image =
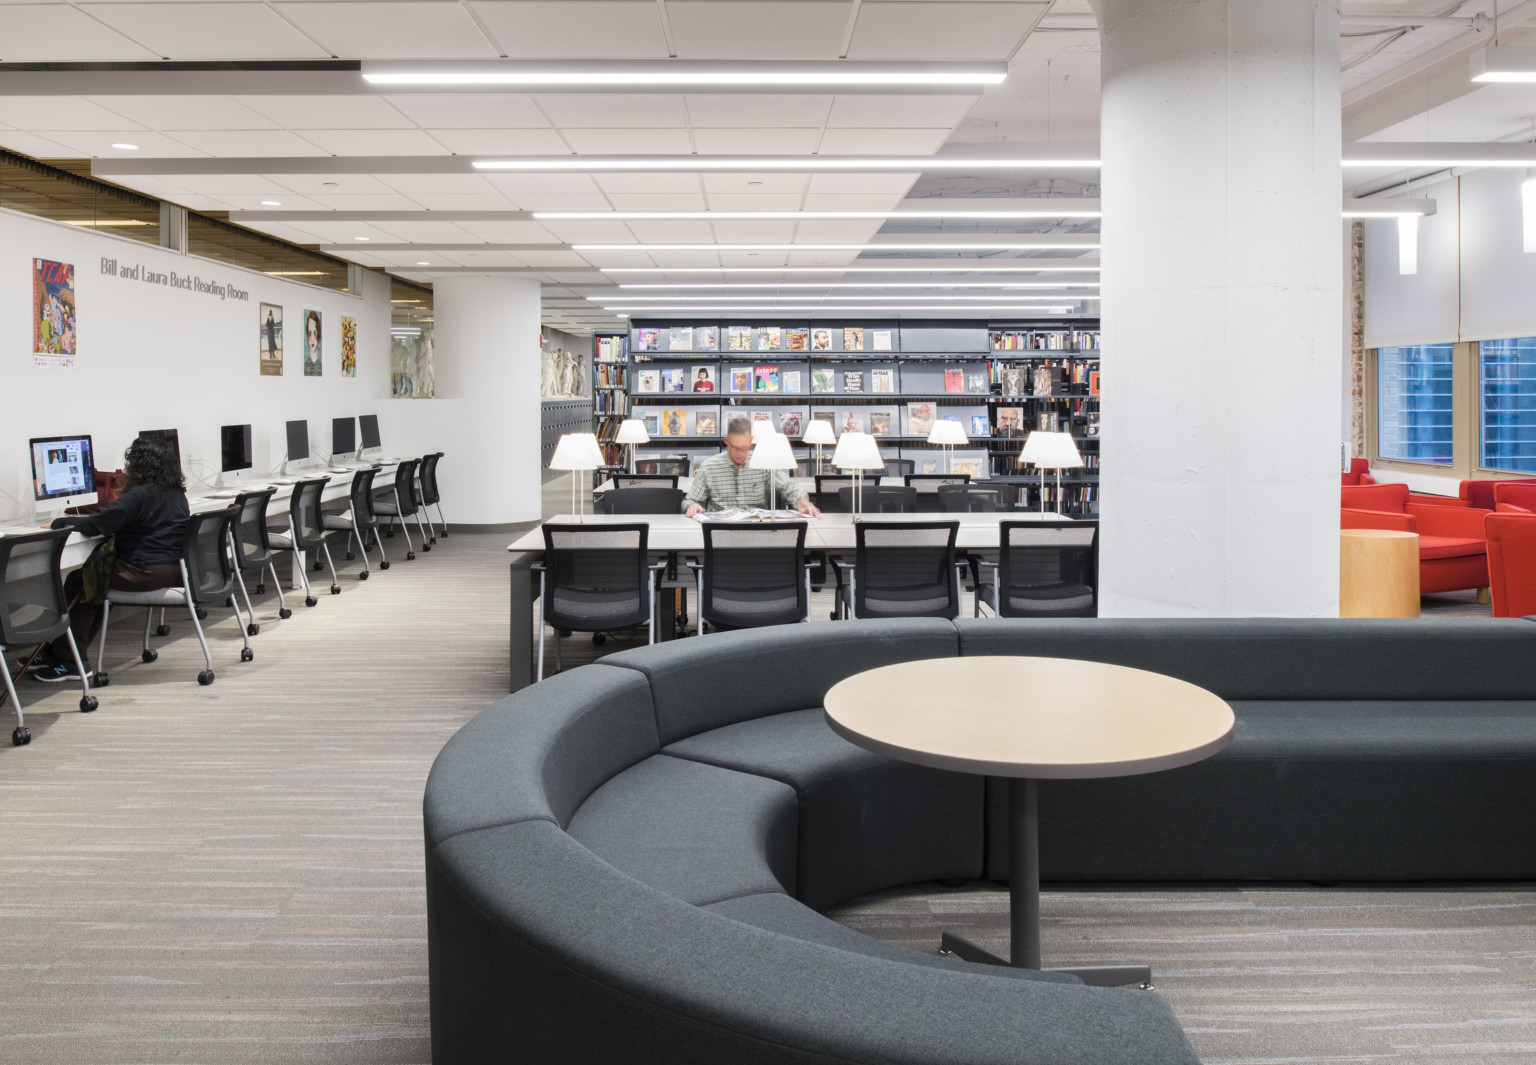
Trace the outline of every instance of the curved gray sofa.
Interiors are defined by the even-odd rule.
[[[1198,1061],[1170,1010],[1156,993],[1086,987],[1069,977],[971,965],[874,941],[825,919],[816,910],[868,890],[1007,867],[989,782],[884,759],[836,738],[819,708],[826,689],[850,674],[900,660],[969,654],[1043,654],[1137,664],[1202,683],[1235,704],[1239,721],[1233,745],[1207,763],[1144,778],[1042,785],[1042,857],[1047,878],[1288,879],[1368,875],[1371,858],[1393,858],[1374,879],[1444,866],[1444,876],[1533,876],[1528,846],[1511,855],[1487,805],[1528,810],[1536,796],[1535,626],[1522,620],[1429,622],[1247,621],[944,621],[916,619],[786,627],[689,639],[616,654],[512,695],[477,716],[449,742],[434,766],[425,794],[433,1059],[436,1063],[843,1062],[1181,1065]]]

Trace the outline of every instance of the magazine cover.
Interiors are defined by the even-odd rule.
[[[845,412],[842,421],[842,432],[864,432],[864,422],[862,412],[856,409],[850,409]]]
[[[811,418],[812,421],[821,421],[833,426],[835,430],[836,422],[835,412],[830,410],[820,410],[812,413]]]
[[[695,436],[710,437],[718,435],[718,414],[714,411],[697,411],[695,418]]]
[[[871,435],[884,436],[891,434],[891,411],[870,411],[869,416],[869,431]]]
[[[647,412],[642,415],[642,418],[647,434],[652,437],[660,435],[660,416],[655,412]]]
[[[809,347],[809,332],[807,328],[801,327],[787,329],[785,336],[785,349],[793,351],[806,351]]]
[[[759,327],[754,331],[755,345],[755,350],[764,351],[777,351],[781,349],[782,336],[780,327],[774,326]]]
[[[1047,366],[1035,366],[1033,372],[1033,394],[1039,396],[1050,396],[1054,394],[1059,380],[1057,367]]]
[[[986,374],[983,372],[972,372],[967,375],[967,383],[966,390],[968,393],[983,394],[989,392]]]
[[[356,378],[356,317],[340,316],[341,330],[340,344],[341,350],[341,376],[345,378]]]
[[[1095,370],[1089,372],[1089,395],[1100,395],[1100,371]]]
[[[893,343],[894,339],[894,330],[872,330],[872,339],[871,350],[878,351],[894,351]]]
[[[655,351],[660,349],[660,330],[653,328],[643,328],[638,331],[638,350]]]
[[[803,413],[797,409],[780,413],[779,430],[783,435],[790,437],[797,437],[801,435],[802,427]]]
[[[972,437],[984,437],[990,435],[990,423],[987,415],[981,414],[973,414],[971,417],[971,425],[969,435]]]
[[[862,327],[843,327],[843,351],[864,351],[864,331]]]
[[[752,344],[752,328],[745,326],[729,326],[727,332],[728,349],[734,351],[738,350],[742,351],[751,350]]]
[[[265,376],[281,376],[283,372],[283,308],[279,305],[260,303],[258,317],[260,373]]]
[[[753,372],[751,366],[745,367],[734,367],[731,371],[731,391],[739,393],[752,392],[752,384]]]
[[[719,347],[719,328],[714,326],[695,327],[693,341],[694,345],[693,350],[702,351],[717,351]]]
[[[662,436],[685,436],[686,424],[685,411],[678,409],[665,410],[662,421]]]
[[[871,391],[875,393],[894,393],[894,374],[893,370],[887,368],[871,370]]]
[[[863,393],[864,375],[862,371],[844,371],[843,376],[844,393]]]
[[[914,436],[927,436],[931,431],[934,425],[935,415],[933,404],[925,401],[915,401],[908,404],[908,424],[907,435]]]
[[[755,392],[777,393],[779,389],[778,367],[773,365],[755,367]]]
[[[968,474],[973,480],[981,477],[981,461],[976,459],[954,459],[951,464],[950,472],[957,475],[963,475]]]
[[[680,393],[684,391],[684,367],[665,368],[662,372],[662,387],[664,392],[671,393]]]
[[[755,411],[752,415],[752,422],[754,427],[760,423],[766,423],[771,430],[773,426],[773,416],[772,412],[766,411]]]
[[[638,375],[637,393],[660,393],[660,370],[641,370]]]
[[[924,474],[934,474],[938,472],[938,465],[937,460],[922,460],[920,472]]]
[[[693,369],[690,387],[690,391],[697,393],[712,393],[716,392],[715,368],[711,366],[700,366]]]
[[[33,366],[73,367],[76,351],[76,305],[74,265],[43,259],[33,259],[33,305],[35,312],[33,323]],[[263,336],[261,371],[268,374],[268,348]],[[277,373],[281,372],[280,324],[282,310],[278,306],[279,340],[276,359]],[[272,307],[262,303],[263,308]]]
[[[1100,412],[1091,412],[1087,415],[1086,432],[1087,437],[1098,437],[1100,434]]]
[[[811,351],[832,351],[831,331],[827,329],[814,329],[811,334]]]
[[[676,351],[691,351],[693,347],[693,331],[691,327],[673,327],[669,332],[669,350]]]
[[[1001,391],[1003,395],[1012,396],[1025,395],[1025,368],[1018,365],[1005,365],[1000,371]]]
[[[802,370],[786,370],[781,373],[781,390],[786,393],[799,393],[803,392],[802,379]]]
[[[965,391],[964,372],[959,369],[945,369],[944,374],[945,393],[961,393]]]
[[[835,392],[835,371],[830,368],[815,367],[811,370],[812,378],[812,393],[830,393]]]
[[[1005,438],[1018,438],[1023,436],[1022,423],[1022,408],[1016,407],[998,407],[997,412],[997,428],[995,436]]]
[[[323,377],[322,324],[321,312],[311,309],[303,309],[302,318],[305,332],[302,359],[302,372],[305,377]]]

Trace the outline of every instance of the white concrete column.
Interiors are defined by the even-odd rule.
[[[435,401],[436,410],[434,449],[446,452],[438,472],[446,515],[451,523],[494,525],[540,519],[540,283],[520,278],[465,275],[441,278],[434,283]]]
[[[1339,0],[1097,0],[1102,36],[1103,362],[1101,613],[1107,616],[1336,616],[1338,595],[1338,470],[1343,262],[1340,235]]]

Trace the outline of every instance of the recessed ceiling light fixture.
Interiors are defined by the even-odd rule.
[[[889,243],[885,242],[834,243],[712,244],[705,243],[675,244],[653,243],[619,244],[572,244],[571,251],[586,252],[641,251],[645,252],[756,251],[794,252],[815,251],[864,251],[868,250],[945,251],[1049,250],[1066,249],[1092,250],[1102,246],[1096,241],[1045,242],[1037,239],[1002,237],[987,241],[963,240],[938,242]]]
[[[103,219],[99,220],[61,220],[65,224],[83,227],[133,227],[146,226],[158,223],[151,223],[147,221],[135,219]]]
[[[262,206],[275,207],[282,206],[281,201],[271,200],[264,200],[259,202]]]
[[[113,149],[133,151],[139,150],[139,146],[129,143],[117,142],[110,145]]]
[[[354,236],[352,239],[356,241],[366,242],[371,240],[371,238],[366,236]]]
[[[324,271],[263,271],[268,276],[287,277],[302,276],[323,276]]]
[[[981,87],[999,84],[1008,76],[1006,62],[988,62],[754,61],[734,62],[674,60],[649,61],[439,61],[366,61],[361,68],[362,78],[372,85],[422,87],[635,87],[875,87],[945,88]]]
[[[424,261],[420,261],[416,262],[416,266],[427,266],[431,265],[430,262]]]

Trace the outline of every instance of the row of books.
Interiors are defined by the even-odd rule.
[[[978,411],[944,414],[930,402],[913,402],[901,407],[850,407],[840,405],[836,408],[780,407],[770,410],[747,410],[692,407],[684,408],[636,408],[634,416],[643,422],[649,436],[718,437],[723,431],[726,418],[739,414],[755,422],[766,422],[785,436],[798,439],[811,421],[826,421],[838,434],[848,431],[867,432],[876,436],[926,437],[939,417],[959,422],[970,437],[983,439],[992,436],[993,427],[988,414]]]
[[[823,366],[764,364],[717,367],[706,365],[630,369],[630,391],[637,394],[894,394],[902,391],[923,394],[984,395],[990,393],[989,372],[976,363],[969,366],[901,368],[894,365],[852,370]]]
[[[627,365],[616,360],[605,362],[598,362],[594,364],[594,382],[599,388],[610,387],[627,388]]]
[[[1028,350],[1083,350],[1100,348],[1100,333],[1096,330],[998,330],[989,333],[991,349],[995,351]]]
[[[607,391],[599,390],[594,393],[594,414],[624,414],[628,409],[629,404],[627,394],[622,391]]]
[[[640,352],[788,351],[793,352],[890,352],[896,350],[896,330],[892,328],[867,329],[861,326],[822,327],[765,325],[761,326],[735,325],[725,327],[723,348],[721,327],[714,325],[664,327],[637,327],[634,331],[633,351]]]
[[[1078,360],[1063,360],[1040,363],[990,362],[988,373],[990,382],[998,385],[1001,394],[1047,396],[1085,393],[1096,396],[1100,394],[1100,373],[1096,361]]]
[[[595,361],[625,361],[628,355],[629,345],[629,339],[627,335],[599,335],[594,337],[594,346]]]

